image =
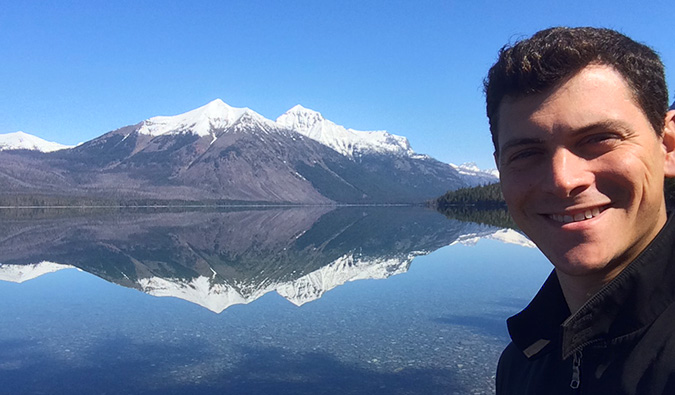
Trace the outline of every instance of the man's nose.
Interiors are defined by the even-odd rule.
[[[546,187],[549,191],[557,196],[564,197],[570,197],[575,196],[592,184],[593,180],[593,174],[589,171],[587,160],[579,156],[565,148],[560,148],[553,152],[550,163],[551,167],[550,169]]]

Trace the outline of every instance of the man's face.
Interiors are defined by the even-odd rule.
[[[496,156],[503,193],[512,216],[521,229],[533,240],[559,271],[571,276],[601,275],[612,276],[638,255],[655,236],[666,221],[666,215],[663,194],[664,164],[669,151],[633,98],[622,76],[609,66],[589,66],[562,84],[544,93],[513,100],[506,99],[499,108],[499,147]]]

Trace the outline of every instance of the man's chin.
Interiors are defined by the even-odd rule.
[[[561,272],[571,277],[584,277],[601,275],[611,270],[610,264],[611,258],[597,254],[597,250],[591,251],[580,249],[572,249],[563,254],[556,256],[552,254],[547,256],[554,266],[557,272]]]

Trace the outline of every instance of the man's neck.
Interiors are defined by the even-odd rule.
[[[566,301],[572,315],[579,310],[582,306],[606,284],[617,275],[609,277],[610,276],[593,276],[590,278],[586,276],[582,278],[568,275],[560,271],[556,271],[557,276]]]
[[[617,260],[606,265],[605,269],[594,273],[589,273],[579,276],[573,276],[556,269],[556,273],[564,296],[569,308],[571,314],[576,313],[584,304],[607,284],[620,274],[630,263],[634,261],[637,257],[650,243],[646,243],[642,249],[637,250],[632,254],[624,256]],[[653,241],[653,236],[649,241]],[[659,228],[661,230],[662,224]]]

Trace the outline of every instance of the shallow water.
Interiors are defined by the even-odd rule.
[[[316,208],[205,213],[132,213],[4,220],[0,231],[0,331],[0,389],[1,393],[90,394],[200,394],[207,393],[262,394],[493,394],[497,356],[508,342],[504,320],[526,305],[551,270],[543,255],[508,230],[450,220],[429,210],[402,208],[368,208],[338,209]],[[56,262],[73,268],[35,264],[43,261]]]

